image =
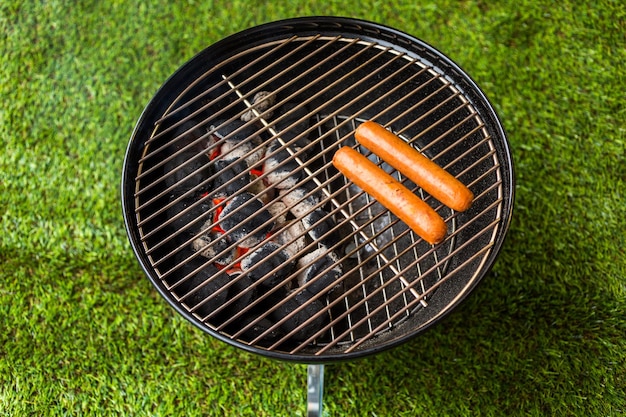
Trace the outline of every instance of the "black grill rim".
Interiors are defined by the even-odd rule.
[[[492,267],[504,243],[513,212],[515,196],[515,183],[514,166],[506,134],[491,103],[472,78],[446,55],[423,41],[396,29],[373,22],[343,17],[313,16],[282,20],[253,27],[231,35],[209,46],[185,63],[164,82],[144,109],[133,130],[124,158],[121,182],[121,203],[124,222],[129,241],[143,271],[158,291],[176,311],[197,327],[222,341],[248,352],[286,361],[304,363],[325,363],[362,357],[390,349],[404,343],[433,326],[465,300]],[[211,331],[171,298],[171,294],[160,281],[153,270],[143,248],[135,218],[133,205],[138,164],[147,137],[145,133],[153,131],[155,120],[167,111],[170,104],[189,85],[181,81],[195,79],[204,72],[204,66],[197,67],[196,63],[201,60],[207,65],[219,63],[222,57],[231,55],[235,49],[247,49],[259,43],[288,38],[296,32],[300,37],[315,34],[354,36],[420,56],[425,64],[439,69],[446,75],[478,111],[486,126],[492,132],[493,142],[500,159],[502,177],[503,191],[502,218],[494,245],[485,261],[485,266],[469,287],[464,289],[463,295],[437,312],[423,327],[396,338],[391,335],[385,343],[366,347],[362,350],[345,353],[330,353],[319,355],[295,354],[266,350],[245,344],[217,332]]]

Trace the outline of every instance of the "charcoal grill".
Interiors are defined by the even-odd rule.
[[[412,36],[378,24],[348,18],[312,17],[275,22],[248,29],[209,46],[174,73],[149,102],[135,128],[125,156],[122,184],[122,205],[129,239],[141,266],[160,294],[185,318],[214,337],[242,349],[273,358],[310,364],[310,411],[320,406],[323,363],[360,357],[397,346],[424,331],[454,309],[490,269],[503,242],[510,220],[514,194],[512,161],[506,137],[492,106],[469,76],[439,51]],[[427,243],[378,203],[344,178],[331,164],[332,154],[343,145],[356,148],[424,199],[444,218],[449,228],[446,240],[436,246]],[[447,208],[355,142],[354,129],[368,119],[384,125],[465,183],[476,195],[472,207],[462,214]]]

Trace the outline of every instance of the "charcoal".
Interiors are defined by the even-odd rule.
[[[235,282],[229,287],[229,299],[228,297],[229,304],[224,314],[232,315],[248,307],[253,302],[257,299],[258,289],[253,287],[254,281],[245,274],[241,274],[240,272],[235,272],[230,274],[230,280]]]
[[[266,204],[269,204],[274,198],[275,194],[275,190],[267,186],[263,180],[255,180],[258,178],[257,175],[251,173],[251,177],[252,181],[245,190],[255,195],[259,199]],[[270,208],[268,205],[268,210]]]
[[[223,140],[227,142],[232,142],[239,143],[247,140],[252,141],[258,138],[257,128],[251,125],[245,126],[244,122],[240,120],[226,121],[220,120],[210,127],[214,131],[213,135],[217,137],[219,140]]]
[[[253,143],[249,142],[240,143],[227,141],[222,145],[221,149],[221,156],[226,160],[231,160],[238,159],[246,157],[248,153],[252,151],[255,147]]]
[[[308,192],[308,181],[293,190],[282,193],[281,196],[282,201],[289,207],[292,214],[297,218],[301,218],[309,236],[323,246],[330,247],[338,243],[340,238],[336,230],[336,225],[327,212],[318,206],[320,202],[319,196],[315,193]]]
[[[229,282],[230,278],[224,273],[211,264],[204,264],[205,260],[197,258],[182,261],[178,274],[181,279],[188,274],[194,273],[178,286],[175,291],[179,297],[187,296],[184,302],[191,308],[198,308],[194,311],[201,316],[206,316],[219,307],[228,299],[228,290],[221,290]],[[194,272],[197,268],[201,268],[198,272]],[[210,296],[211,298],[205,302]]]
[[[233,161],[229,160],[217,160],[215,163],[215,170],[217,174],[216,178],[214,180],[213,189],[216,190],[215,197],[221,197],[233,195],[238,192],[249,184],[251,180],[249,171],[249,167],[244,160]]]
[[[294,187],[303,177],[303,172],[300,165],[286,148],[277,150],[282,146],[278,140],[274,139],[270,144],[267,149],[268,156],[264,163],[263,170],[269,183],[274,185],[280,189],[286,189]],[[300,148],[289,147],[295,153]],[[297,156],[302,160],[302,155]]]
[[[240,120],[236,120],[229,122],[225,122],[221,121],[216,124],[217,128],[214,132],[214,136],[219,140],[223,140],[220,146],[221,159],[230,160],[230,161],[241,158],[244,158],[249,167],[255,166],[264,155],[264,149],[261,138],[259,137],[257,129],[253,125],[245,126],[244,122]],[[216,128],[211,125],[211,129]],[[252,152],[254,148],[256,151]]]
[[[280,133],[281,137],[286,143],[291,141],[297,136],[302,135],[302,137],[298,138],[294,144],[297,147],[303,148],[311,142],[303,134],[310,126],[309,109],[304,105],[297,103],[290,102],[282,106],[276,118],[286,115],[283,119],[277,121],[276,126],[276,130]]]
[[[302,341],[307,339],[312,336],[320,330],[328,320],[327,313],[322,314],[318,317],[312,319],[313,316],[321,311],[325,310],[325,305],[322,301],[313,298],[312,294],[306,291],[300,291],[292,298],[288,298],[281,304],[276,306],[271,315],[272,319],[278,322],[293,312],[298,308],[304,305],[306,306],[279,326],[285,333],[289,333],[297,328],[298,330],[290,337],[295,341]]]
[[[193,196],[199,196],[211,187],[208,180],[206,184],[199,185],[204,181],[208,179],[211,175],[209,160],[205,153],[198,154],[194,151],[184,151],[164,164],[164,175],[166,187],[171,188],[170,193],[174,196],[180,196],[194,189]]]
[[[298,259],[298,268],[307,267],[298,277],[298,285],[301,287],[310,284],[303,289],[313,294],[327,293],[339,287],[342,270],[339,264],[337,264],[338,258],[334,252],[323,253],[327,249],[320,248]]]
[[[262,241],[273,228],[273,221],[271,221],[271,215],[260,200],[250,193],[244,192],[233,197],[224,207],[219,217],[219,223],[223,230],[227,232],[232,240],[236,242],[238,246],[245,247],[250,247],[255,245]]]
[[[246,275],[256,282],[261,281],[260,284],[268,288],[272,288],[281,284],[291,272],[296,261],[284,250],[280,249],[279,245],[271,241],[263,243],[263,246],[248,254],[242,259],[241,264],[242,271],[247,272]]]
[[[274,325],[273,321],[267,318],[262,318],[258,320],[257,316],[252,314],[246,314],[237,323],[238,330],[245,327],[254,321],[256,322],[239,336],[244,340],[249,341],[256,340],[259,336],[263,335],[264,336],[255,343],[261,346],[269,346],[282,335],[280,328],[276,328],[266,333],[266,331]]]
[[[286,222],[287,218],[287,213],[286,206],[283,202],[276,199],[266,206],[271,215],[274,219],[275,224],[275,228],[279,228]]]
[[[320,208],[317,208],[303,217],[302,221],[308,233],[313,240],[326,247],[331,247],[335,245],[339,242],[340,238],[336,230],[336,225],[333,220],[329,216],[327,212]]]
[[[300,218],[312,212],[320,201],[318,197],[314,194],[309,193],[309,189],[302,187],[300,183],[298,187],[292,190],[281,192],[280,195],[281,200],[288,206],[290,211],[296,218]]]
[[[301,134],[293,130],[286,130],[284,131],[278,132],[279,137],[281,138],[283,142],[289,146],[294,152],[301,151],[298,155],[299,159],[306,160],[308,157],[311,149],[306,146],[310,144],[310,140],[306,136],[298,137]],[[290,153],[285,150],[284,152]]]
[[[202,227],[202,229],[198,236],[193,240],[191,245],[193,250],[197,252],[201,252],[201,255],[206,258],[213,259],[214,262],[221,265],[227,265],[234,261],[235,257],[235,248],[228,236],[218,232],[210,230],[213,221],[209,220]]]
[[[199,202],[191,199],[181,199],[171,207],[167,209],[166,214],[167,219],[171,221],[168,228],[170,236],[175,236],[174,241],[177,244],[182,244],[198,233],[201,229],[202,225],[210,215],[207,214],[211,209],[211,205],[207,202],[203,201]],[[174,195],[169,200],[175,200]]]
[[[188,120],[178,127],[175,131],[168,148],[168,153],[173,154],[186,147],[187,149],[196,153],[203,151],[206,145],[207,139],[200,139],[206,132],[204,128],[199,128],[197,122],[193,120]]]
[[[266,91],[261,91],[256,93],[252,101],[252,107],[260,114],[266,119],[271,118],[274,113],[271,111],[267,111],[270,107],[274,105],[276,100],[276,95],[270,92]],[[256,116],[254,111],[251,109],[242,115],[240,119],[245,122],[252,120]]]
[[[245,160],[249,167],[253,167],[258,164],[265,153],[265,146],[263,146],[261,140],[256,135],[253,139],[240,142],[228,141],[224,142],[220,149],[221,159],[227,160],[231,160],[241,159]]]
[[[284,250],[290,257],[294,257],[303,250],[306,245],[305,234],[306,236],[306,230],[301,221],[295,220],[293,223],[273,236],[273,240],[277,242],[279,245],[284,246]]]

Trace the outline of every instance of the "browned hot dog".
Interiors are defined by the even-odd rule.
[[[426,157],[406,142],[376,122],[368,121],[358,126],[355,132],[355,136],[358,142],[371,151],[411,180],[425,191],[445,205],[459,212],[467,210],[471,205],[474,197],[471,191],[451,174]]]
[[[352,148],[344,146],[333,155],[333,165],[350,180],[370,195],[404,222],[423,239],[433,244],[441,242],[445,238],[447,231],[447,226],[443,219],[430,206],[367,158]]]

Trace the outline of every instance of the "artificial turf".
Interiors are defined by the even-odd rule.
[[[462,415],[515,416],[616,416],[626,414],[626,71],[626,7],[621,1],[426,1],[306,2],[277,0],[270,3],[237,1],[135,2],[31,2],[8,0],[0,3],[0,137],[4,148],[0,155],[0,416],[68,415],[197,416],[203,415],[272,416],[305,415],[305,367],[248,354],[209,337],[177,315],[157,294],[137,264],[126,238],[121,213],[119,187],[123,157],[133,126],[146,103],[170,74],[203,48],[237,31],[272,20],[305,15],[337,15],[361,18],[392,26],[420,38],[447,54],[476,79],[498,111],[511,142],[517,177],[515,210],[507,240],[491,273],[465,303],[433,329],[401,347],[368,358],[329,365],[326,370],[325,409],[327,415],[365,416]]]

